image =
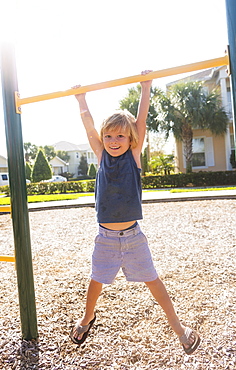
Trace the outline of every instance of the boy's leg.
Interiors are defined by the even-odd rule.
[[[83,318],[81,319],[79,324],[82,326],[88,325],[90,322],[94,317],[94,312],[96,303],[100,294],[102,290],[102,283],[96,282],[95,280],[91,280],[87,291],[87,295],[85,312]],[[73,333],[74,338],[80,339],[84,335],[82,334],[79,336],[76,330],[76,328]]]
[[[175,312],[173,305],[164,285],[161,280],[158,277],[156,280],[149,282],[145,283],[150,290],[153,296],[160,305],[164,311],[167,317],[169,323],[173,330],[179,337],[183,335],[184,333],[185,327],[181,324],[179,319]],[[190,338],[190,342],[194,343],[194,336],[193,334]]]

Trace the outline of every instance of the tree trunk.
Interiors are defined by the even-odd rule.
[[[184,155],[186,162],[186,173],[191,173],[192,171],[192,145],[193,135],[192,128],[190,124],[185,123],[182,128],[183,147],[184,151]]]

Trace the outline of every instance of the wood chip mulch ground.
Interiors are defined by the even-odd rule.
[[[21,341],[21,332],[16,274],[14,264],[9,262],[0,262],[0,369],[61,369],[65,370],[88,369],[147,369],[232,370],[236,370],[236,234],[235,230],[236,208],[236,200],[207,200],[199,201],[147,204],[143,206],[144,220],[139,223],[148,238],[154,261],[160,276],[164,282],[181,320],[199,332],[202,338],[201,345],[194,355],[190,356],[185,355],[178,340],[169,327],[162,311],[143,284],[127,283],[120,272],[114,284],[105,286],[97,304],[97,320],[85,344],[79,347],[70,342],[68,334],[75,320],[81,316],[84,309],[86,289],[89,280],[90,262],[94,239],[97,229],[94,209],[89,207],[73,209],[50,210],[30,213],[31,236],[39,337],[37,341]],[[13,254],[12,222],[9,214],[0,215],[0,254]]]

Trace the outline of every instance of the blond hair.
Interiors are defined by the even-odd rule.
[[[138,134],[135,117],[128,111],[126,110],[122,110],[113,114],[103,121],[101,128],[100,135],[101,140],[103,141],[103,137],[104,133],[106,130],[111,131],[115,131],[118,129],[125,130],[128,135],[130,139],[131,147],[131,148],[135,148],[137,146],[138,142]]]

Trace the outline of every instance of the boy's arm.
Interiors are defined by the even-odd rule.
[[[138,110],[136,122],[139,138],[139,142],[137,148],[141,152],[146,132],[146,122],[150,104],[150,92],[152,81],[153,80],[147,80],[149,81],[145,81],[141,82],[141,95]],[[147,74],[152,71],[147,70],[149,71],[145,71],[141,73],[143,74]]]
[[[89,142],[91,147],[95,154],[98,158],[100,160],[103,148],[103,146],[101,140],[97,131],[94,125],[94,122],[86,101],[85,94],[76,94],[75,96],[79,104],[81,117],[84,127],[86,131]]]

